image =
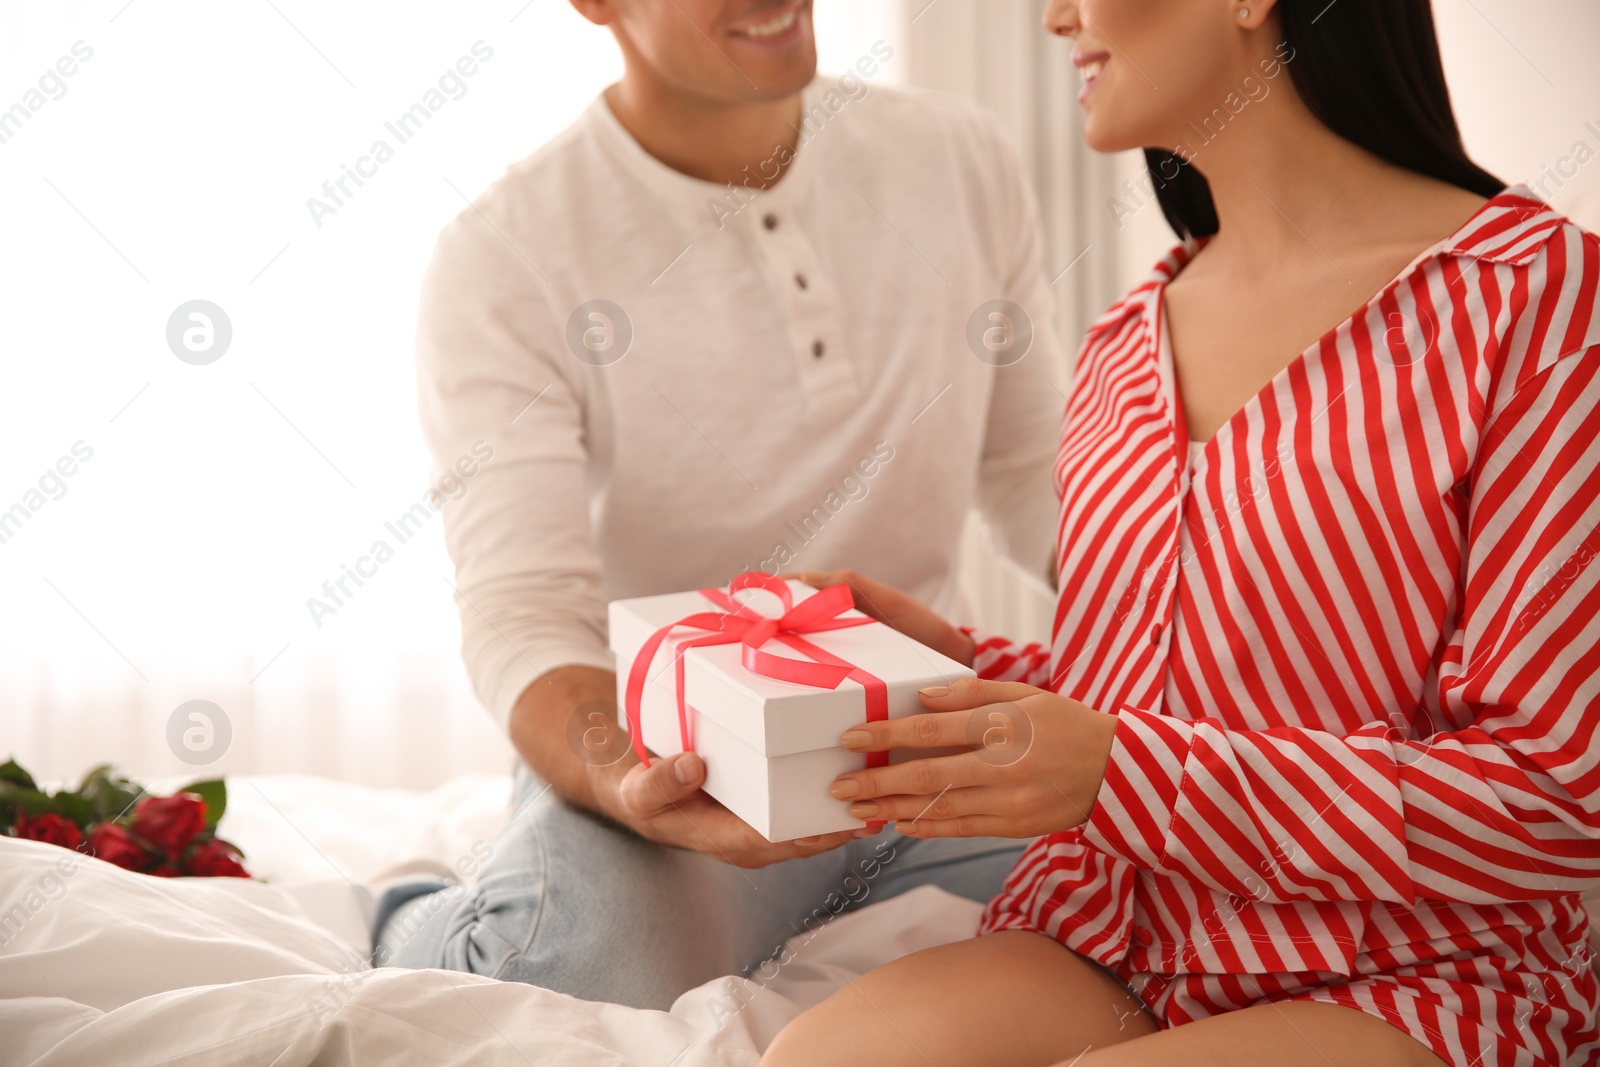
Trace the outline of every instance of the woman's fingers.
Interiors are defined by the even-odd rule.
[[[974,708],[982,705],[1006,702],[1016,702],[1046,691],[1021,682],[995,681],[969,677],[955,680],[949,685],[924,688],[920,693],[923,704],[932,711],[954,711]]]
[[[992,761],[1010,762],[1004,756],[1020,754],[1017,743],[1029,740],[1033,736],[1032,718],[1024,702],[1042,691],[1019,683],[978,682],[969,686],[956,685],[951,693],[923,698],[925,705],[952,704],[950,710],[936,707],[930,713],[876,721],[855,726],[841,735],[840,744],[851,751],[874,752],[904,748],[919,749],[961,747],[988,749]],[[964,689],[991,698],[966,707],[969,698]]]
[[[951,789],[988,784],[992,777],[990,765],[969,752],[957,755],[916,759],[882,768],[854,771],[837,778],[829,790],[836,799],[855,801],[897,795],[932,796]]]
[[[919,838],[950,837],[1027,837],[1038,836],[1035,831],[1018,831],[1012,820],[996,815],[968,815],[942,820],[922,819],[896,822],[895,829],[902,835]]]
[[[972,735],[972,721],[976,711],[955,711],[915,715],[863,724],[843,733],[839,743],[848,750],[864,752],[885,751],[900,748],[945,748],[977,744]]]
[[[850,804],[850,815],[855,818],[877,821],[912,821],[925,820],[938,821],[976,814],[994,814],[1009,800],[1009,791],[987,786],[972,786],[960,788],[950,788],[932,795],[893,795],[871,800],[859,800]]]

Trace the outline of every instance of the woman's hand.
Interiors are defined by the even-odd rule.
[[[968,666],[973,662],[974,644],[969,636],[904,591],[846,569],[830,572],[810,570],[792,576],[817,589],[845,583],[852,589],[856,609],[954,660]]]
[[[860,819],[894,821],[899,832],[916,837],[1032,837],[1079,827],[1088,819],[1109,761],[1116,720],[1071,699],[1021,683],[985,681],[967,678],[948,686],[922,689],[922,701],[931,713],[864,724],[844,733],[840,743],[854,751],[967,748],[959,754],[924,757],[878,769],[852,771],[837,778],[831,792],[838,799],[851,801],[851,814]]]

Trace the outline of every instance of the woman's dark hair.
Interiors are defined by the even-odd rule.
[[[1450,102],[1428,0],[1281,0],[1275,5],[1286,47],[1280,54],[1296,89],[1314,116],[1336,134],[1388,162],[1491,198],[1504,188],[1504,183],[1471,161],[1465,153]],[[1177,154],[1147,148],[1144,155],[1165,217],[1180,237],[1202,238],[1217,233],[1219,222],[1205,175]]]

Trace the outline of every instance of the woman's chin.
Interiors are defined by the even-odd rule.
[[[1124,151],[1142,146],[1137,140],[1126,136],[1125,131],[1115,128],[1115,124],[1099,119],[1092,113],[1086,116],[1083,133],[1085,144],[1095,152],[1109,154]]]

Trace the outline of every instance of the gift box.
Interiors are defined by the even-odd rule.
[[[838,774],[883,762],[885,755],[850,752],[837,743],[843,731],[869,720],[923,713],[917,690],[974,675],[971,669],[854,610],[847,586],[818,591],[799,582],[746,573],[729,587],[614,601],[609,606],[610,649],[616,654],[620,707],[636,751],[664,757],[689,749],[699,753],[707,767],[704,790],[773,842],[861,827],[862,822],[827,791]]]

